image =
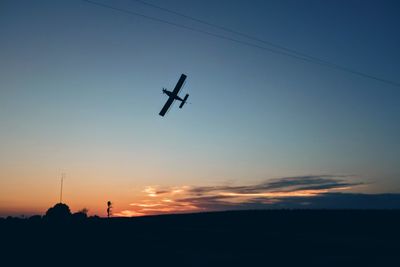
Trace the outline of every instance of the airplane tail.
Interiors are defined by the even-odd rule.
[[[179,107],[180,108],[182,108],[186,102],[189,96],[189,94],[186,94],[186,95],[183,100]]]

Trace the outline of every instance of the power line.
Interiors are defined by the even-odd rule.
[[[218,38],[227,40],[254,47],[276,53],[288,56],[307,61],[311,61],[309,59],[294,55],[281,51],[270,48],[264,47],[259,45],[244,41],[239,40],[226,36],[214,33],[199,29],[184,25],[153,17],[132,11],[119,8],[105,4],[96,2],[89,0],[82,0],[82,1],[99,6],[111,9],[128,14],[136,16],[163,23],[171,25],[175,27],[183,28],[192,31],[212,36]]]
[[[296,50],[292,49],[286,47],[242,32],[223,26],[213,23],[208,22],[204,20],[187,15],[170,9],[163,7],[141,0],[131,0],[153,8],[161,10],[184,18],[209,26],[231,33],[259,42],[263,43],[275,48],[280,49],[298,56],[309,59],[315,63],[347,72],[386,83],[396,86],[400,86],[400,83],[381,78],[354,70],[320,58],[306,54]]]
[[[206,24],[233,33],[270,45],[285,51],[281,51],[276,49],[270,48],[245,41],[240,40],[223,35],[214,33],[184,25],[176,23],[166,20],[146,15],[136,12],[89,0],[81,0],[87,3],[110,9],[127,14],[136,16],[166,24],[176,27],[200,33],[218,38],[227,40],[248,46],[253,47],[274,53],[323,66],[357,75],[362,77],[371,79],[395,86],[400,87],[400,83],[365,73],[342,66],[299,52],[295,50],[289,49],[279,45],[236,31],[214,24],[210,23],[161,7],[139,0],[134,0],[162,10]]]
[[[208,22],[200,19],[177,12],[176,11],[159,6],[142,0],[131,0],[151,7],[185,18],[196,22],[222,30],[226,32],[232,33],[246,38],[266,44],[275,48],[277,48],[300,56],[305,57],[322,62],[326,63],[330,63],[328,62],[323,60],[300,52],[274,43],[269,41],[264,40],[245,33],[228,28],[227,27]]]

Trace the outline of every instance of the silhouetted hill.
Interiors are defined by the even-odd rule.
[[[106,264],[114,266],[290,266],[398,266],[400,261],[397,256],[400,240],[400,210],[270,210],[266,211],[238,211],[155,216],[132,218],[90,218],[83,220],[69,220],[62,224],[56,224],[37,218],[33,220],[11,219],[0,220],[2,244],[6,244],[3,256],[16,251],[25,256],[17,261],[28,260],[31,264],[37,261],[43,265],[47,263],[46,259],[55,258],[68,265],[99,264]]]

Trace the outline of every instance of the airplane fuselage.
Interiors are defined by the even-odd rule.
[[[169,91],[165,89],[163,89],[163,93],[167,94],[169,97],[172,97],[176,100],[182,101],[184,100],[177,95],[174,95],[173,92]]]

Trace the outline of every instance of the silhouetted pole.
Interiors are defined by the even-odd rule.
[[[63,173],[62,172],[61,181],[60,196],[60,203],[62,203],[62,199],[63,189],[63,182],[65,174]]]
[[[108,201],[107,204],[107,215],[109,219],[112,214],[112,205],[111,201]]]

